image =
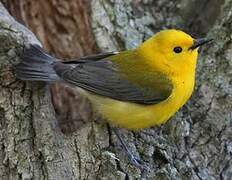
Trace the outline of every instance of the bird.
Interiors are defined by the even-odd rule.
[[[15,70],[17,78],[26,81],[43,81],[51,83],[56,82],[66,83],[74,87],[79,92],[88,98],[92,104],[95,111],[98,113],[111,124],[121,128],[125,128],[131,130],[139,130],[163,124],[181,108],[188,100],[191,96],[194,89],[195,79],[195,74],[199,47],[212,41],[212,39],[201,38],[197,40],[181,30],[172,29],[163,30],[155,34],[136,48],[119,52],[109,52],[86,56],[75,60],[63,61],[50,55],[37,45],[30,44],[24,51],[22,57],[22,61],[17,65]]]

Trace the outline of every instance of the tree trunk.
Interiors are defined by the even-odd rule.
[[[145,1],[99,0],[60,1],[56,0],[38,1],[27,0],[23,1],[9,0],[3,0],[4,4],[16,19],[30,27],[40,40],[45,48],[61,58],[77,58],[83,55],[94,53],[99,49],[103,51],[119,50],[133,48],[157,31],[164,28],[180,28],[198,37],[202,36],[213,37],[216,41],[202,51],[198,63],[196,88],[191,100],[165,125],[137,132],[130,132],[122,130],[123,135],[133,153],[141,158],[144,164],[149,167],[148,171],[142,172],[137,168],[131,165],[120,144],[109,126],[103,121],[95,122],[88,102],[70,88],[63,85],[55,85],[50,96],[49,86],[41,83],[27,83],[16,81],[13,71],[14,65],[20,61],[20,55],[25,44],[39,42],[29,30],[19,24],[11,18],[0,2],[0,146],[0,179],[111,179],[198,179],[202,180],[215,179],[231,179],[232,175],[232,133],[232,71],[232,42],[231,38],[232,26],[232,0],[197,0],[187,1],[179,0],[175,1],[159,0],[155,1],[149,0]],[[51,101],[54,105],[54,111]]]

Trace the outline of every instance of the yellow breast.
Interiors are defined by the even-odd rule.
[[[107,121],[120,127],[134,130],[146,128],[165,123],[176,111],[184,105],[191,95],[194,87],[194,75],[191,74],[187,77],[179,77],[182,79],[177,79],[173,81],[174,87],[173,91],[168,99],[157,104],[153,105],[143,105],[115,100],[108,98],[95,95],[88,95],[93,104],[96,111],[100,113]]]

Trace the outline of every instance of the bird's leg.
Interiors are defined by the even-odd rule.
[[[144,169],[141,163],[141,160],[133,155],[132,153],[126,144],[126,143],[121,136],[118,130],[119,129],[113,128],[113,130],[120,142],[128,155],[131,162],[131,163],[142,170]]]

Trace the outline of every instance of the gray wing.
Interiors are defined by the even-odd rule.
[[[53,66],[58,75],[64,80],[72,84],[82,88],[96,94],[112,98],[118,100],[123,101],[127,101],[136,103],[141,104],[155,104],[167,98],[171,93],[172,89],[170,87],[168,92],[161,96],[163,92],[159,93],[155,92],[153,93],[149,92],[148,94],[147,90],[129,82],[126,78],[121,76],[121,74],[118,69],[114,66],[112,62],[108,60],[101,60],[97,61],[93,61],[84,63],[77,64],[78,61],[73,64],[69,64],[58,62]]]

